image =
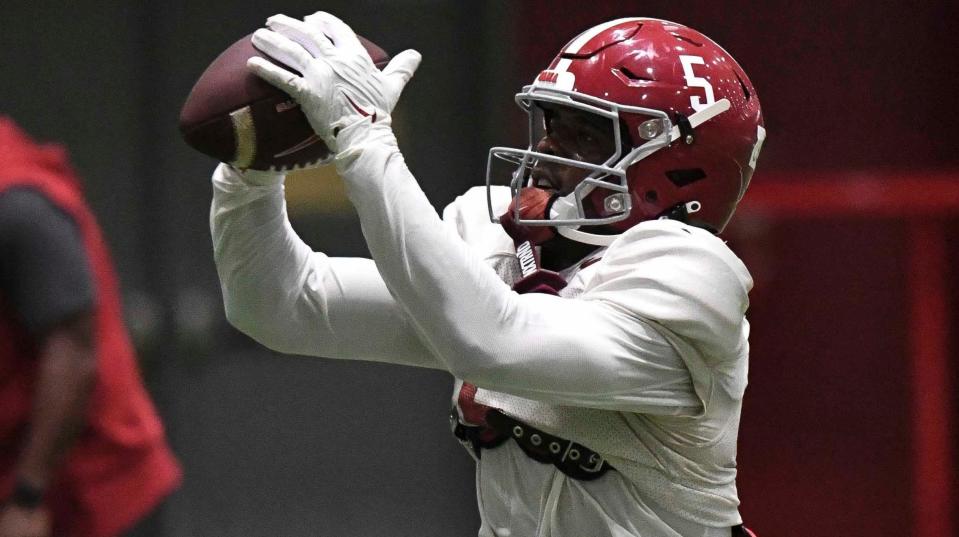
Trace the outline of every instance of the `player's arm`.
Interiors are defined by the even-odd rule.
[[[544,295],[516,295],[449,227],[444,226],[406,166],[387,121],[379,114],[391,110],[390,99],[399,95],[361,58],[339,48],[350,41],[351,30],[335,17],[322,13],[314,15],[316,25],[277,16],[267,23],[275,31],[261,30],[254,35],[254,45],[305,75],[301,78],[256,57],[249,62],[255,72],[297,97],[320,136],[337,151],[336,164],[347,185],[347,192],[360,216],[364,235],[387,287],[424,340],[451,373],[480,386],[556,402],[634,410],[661,396],[674,406],[694,408],[699,405],[681,361],[655,327],[618,305],[600,300],[570,300]],[[669,369],[667,382],[659,374]]]
[[[511,290],[479,256],[448,226],[444,226],[411,175],[396,147],[385,143],[363,144],[336,161],[360,218],[367,243],[388,288],[447,369],[456,376],[486,388],[556,403],[643,412],[695,412],[702,406],[681,356],[663,334],[663,327],[648,321],[633,305],[640,300],[634,292],[640,284],[656,285],[649,274],[629,274],[626,267],[611,285],[619,291],[568,299],[545,294],[518,294]]]
[[[266,346],[282,352],[333,358],[379,361],[427,367],[441,367],[419,340],[387,289],[372,260],[353,258],[332,258],[313,250],[298,237],[288,221],[282,175],[250,171],[242,173],[226,165],[219,165],[213,176],[213,200],[210,219],[215,259],[223,293],[227,317],[234,326]]]
[[[97,376],[93,339],[93,322],[94,286],[90,268],[76,224],[35,191],[17,188],[0,195],[0,287],[16,315],[37,343],[37,376],[33,394],[30,426],[15,466],[17,478],[23,488],[43,491],[50,483],[85,423],[88,401]]]
[[[46,487],[77,435],[85,425],[87,404],[96,379],[96,362],[93,343],[93,316],[91,310],[83,310],[53,324],[40,335],[39,372],[34,393],[33,412],[28,440],[20,457],[17,474],[21,479],[41,487]]]

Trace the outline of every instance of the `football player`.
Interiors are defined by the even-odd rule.
[[[736,444],[747,371],[749,326],[745,318],[752,278],[719,237],[750,182],[765,135],[759,99],[747,75],[731,56],[703,34],[677,23],[647,18],[622,18],[591,28],[574,38],[515,100],[531,118],[529,147],[491,149],[486,188],[472,188],[437,215],[405,164],[390,125],[390,113],[421,59],[415,51],[400,53],[383,72],[376,69],[348,25],[322,11],[303,20],[277,15],[252,37],[256,47],[289,69],[257,57],[247,64],[259,76],[293,96],[328,147],[357,212],[373,259],[330,258],[301,242],[286,219],[282,175],[217,167],[210,227],[228,316],[234,325],[268,347],[283,352],[343,359],[380,361],[446,370],[455,377],[453,428],[475,459],[482,536],[744,536],[736,486]],[[510,186],[494,186],[498,169]]]

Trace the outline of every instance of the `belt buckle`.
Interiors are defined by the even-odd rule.
[[[579,466],[584,472],[591,473],[597,473],[602,471],[606,461],[602,456],[595,452],[591,452],[586,464],[580,464]]]

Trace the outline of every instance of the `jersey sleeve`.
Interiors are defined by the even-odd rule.
[[[210,219],[215,258],[228,318],[233,325],[267,347],[282,352],[332,358],[366,360],[436,368],[441,367],[422,344],[384,284],[372,259],[331,258],[320,252],[315,252],[296,235],[287,218],[282,175],[248,172],[245,176],[227,165],[219,165],[213,176],[214,193]]]
[[[73,219],[55,206],[41,192],[27,188],[15,188],[0,194],[0,292],[7,297],[15,313],[31,333],[39,335],[58,323],[93,307],[95,290],[90,266],[77,225]]]
[[[337,165],[362,224],[364,235],[386,285],[427,345],[451,373],[480,387],[551,403],[627,411],[657,411],[668,414],[693,414],[701,406],[683,363],[655,325],[612,301],[586,298],[572,299],[540,294],[518,294],[505,284],[455,225],[444,225],[409,171],[394,141],[374,138],[350,146],[337,157]],[[344,144],[348,144],[352,135],[345,131]]]

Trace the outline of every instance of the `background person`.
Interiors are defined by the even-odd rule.
[[[0,115],[0,537],[110,537],[124,534],[144,536],[157,529],[153,520],[135,528],[181,481],[180,467],[166,443],[163,428],[141,380],[134,354],[122,321],[117,284],[104,240],[61,147],[36,144],[9,119]]]

